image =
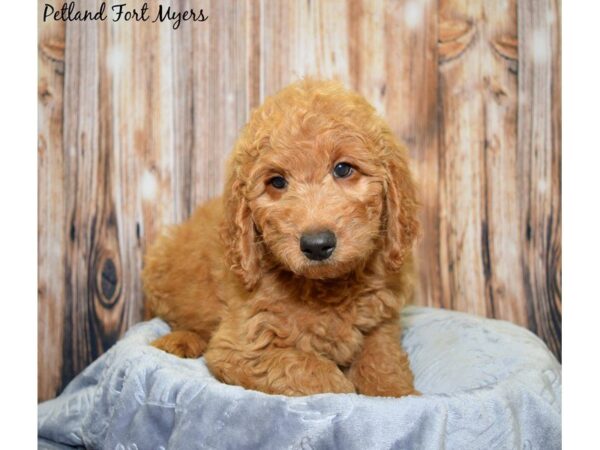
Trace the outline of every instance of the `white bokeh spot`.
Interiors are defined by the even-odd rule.
[[[145,170],[142,176],[141,181],[141,188],[142,198],[145,200],[151,200],[155,199],[157,191],[157,183],[155,175],[149,170]]]
[[[416,0],[412,0],[406,3],[404,13],[404,21],[407,27],[414,29],[418,27],[422,24],[423,18],[423,10],[424,6],[422,1]]]
[[[126,61],[126,56],[125,52],[121,47],[117,46],[113,46],[108,50],[107,59],[107,65],[109,69],[114,72],[121,71],[124,69]]]
[[[550,59],[551,53],[550,37],[548,32],[545,30],[534,30],[532,37],[532,56],[535,63],[541,64],[546,63]]]

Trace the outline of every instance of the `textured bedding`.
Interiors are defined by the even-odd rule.
[[[40,448],[67,448],[71,446],[118,449],[271,449],[546,449],[559,449],[561,445],[561,366],[541,341],[529,331],[506,322],[480,318],[461,313],[427,308],[405,308],[402,319],[404,328],[403,344],[409,355],[417,389],[423,393],[422,397],[379,398],[353,394],[326,394],[304,397],[273,396],[220,383],[211,376],[202,359],[194,360],[181,359],[150,347],[148,343],[169,331],[169,327],[158,319],[136,325],[117,344],[74,379],[59,397],[38,406],[38,432]]]

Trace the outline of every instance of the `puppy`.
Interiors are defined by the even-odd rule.
[[[408,166],[406,151],[366,99],[335,82],[306,79],[284,88],[254,111],[236,143],[228,165],[224,195],[201,206],[188,221],[169,230],[148,250],[142,279],[150,313],[167,321],[173,332],[153,342],[153,346],[182,357],[194,358],[204,355],[207,366],[219,381],[269,393],[295,396],[331,392],[397,397],[416,393],[407,356],[400,344],[399,311],[412,292],[413,277],[410,253],[418,229],[415,190]]]

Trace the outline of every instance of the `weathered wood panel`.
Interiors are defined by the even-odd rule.
[[[135,298],[134,287],[127,285],[125,281],[134,277],[123,277],[123,267],[130,267],[131,262],[124,259],[123,248],[136,243],[123,241],[127,231],[123,226],[131,217],[121,203],[120,191],[126,188],[119,178],[120,171],[128,169],[116,157],[114,138],[120,134],[119,122],[115,121],[113,113],[118,110],[118,99],[114,94],[114,84],[111,57],[111,35],[108,31],[109,22],[68,22],[66,29],[64,114],[63,118],[65,171],[64,175],[67,242],[65,264],[65,326],[62,350],[62,375],[63,383],[78,373],[89,363],[113,344],[137,315],[131,313],[132,308],[137,309],[139,305],[132,301],[124,302],[122,298]]]
[[[420,194],[422,235],[417,248],[417,261],[420,277],[417,295],[418,302],[423,305],[450,308],[449,296],[442,296],[442,276],[446,271],[441,269],[440,240],[440,158],[438,108],[439,76],[438,65],[438,4],[433,1],[388,2],[385,11],[385,82],[381,90],[384,96],[386,116],[393,130],[408,145]]]
[[[441,109],[440,126],[442,130],[442,199],[443,266],[448,268],[443,291],[453,308],[512,321],[526,326],[525,305],[517,299],[524,299],[524,282],[514,274],[522,272],[520,265],[520,250],[519,203],[516,171],[517,135],[517,50],[516,35],[517,21],[515,1],[497,2],[493,1],[475,2],[455,0],[440,2],[440,45]]]
[[[481,2],[471,2],[459,0],[441,0],[440,5],[440,52],[440,98],[441,116],[439,120],[441,153],[441,222],[442,244],[443,289],[443,297],[449,299],[450,307],[486,316],[485,274],[483,270],[482,225],[484,218],[484,195],[482,183],[482,164],[484,157],[484,128],[480,120],[484,117],[480,72],[471,68],[480,66],[480,56],[483,38],[478,29],[483,14]]]
[[[66,221],[64,206],[64,195],[63,126],[63,104],[65,29],[64,24],[60,22],[44,24],[39,20],[38,74],[39,78],[38,95],[38,126],[39,130],[38,149],[38,324],[38,397],[42,399],[53,397],[61,384],[62,348],[64,325],[65,290],[65,266],[63,262],[66,250]],[[49,2],[57,6],[59,1]]]
[[[144,250],[164,225],[184,220],[198,203],[221,193],[225,160],[251,109],[280,88],[304,75],[338,78],[367,96],[409,147],[421,193],[423,236],[418,246],[420,284],[417,302],[509,320],[533,329],[560,356],[560,151],[560,6],[557,0],[479,0],[351,0],[281,2],[272,0],[178,0],[168,3],[177,10],[202,8],[209,19],[202,23],[184,23],[175,31],[170,23],[132,22],[39,22],[39,400],[53,397],[77,373],[111,345],[132,324],[142,319],[140,272]],[[128,7],[140,7],[144,2],[128,2]],[[84,2],[88,9],[101,2]]]
[[[518,159],[517,163],[519,190],[521,197],[521,245],[523,252],[522,268],[527,290],[525,298],[529,328],[543,338],[560,358],[561,344],[561,178],[560,27],[560,2],[556,0],[519,0],[519,54]]]
[[[262,26],[261,51],[261,98],[273,94],[293,80],[309,75],[338,79],[348,83],[349,79],[348,62],[348,50],[349,46],[348,25],[348,2],[342,0],[282,2],[275,0],[262,0],[261,5],[261,22]]]
[[[517,107],[518,101],[517,78],[518,69],[517,52],[517,1],[513,0],[504,2],[487,1],[484,5],[484,16],[489,19],[482,23],[482,31],[487,48],[481,63],[484,94],[484,180],[484,222],[482,226],[482,236],[488,315],[507,320],[527,327],[526,306],[519,299],[525,298],[525,287],[523,279],[515,279],[515,273],[522,273],[520,240],[521,230],[519,224],[520,200],[517,172]]]

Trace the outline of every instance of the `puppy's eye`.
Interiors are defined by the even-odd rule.
[[[287,182],[284,177],[279,176],[275,176],[268,181],[268,185],[269,184],[275,188],[280,190],[283,189],[287,186]]]
[[[334,167],[333,172],[334,177],[339,178],[345,178],[349,176],[353,173],[354,169],[353,168],[350,164],[342,162],[343,163],[339,163]]]

